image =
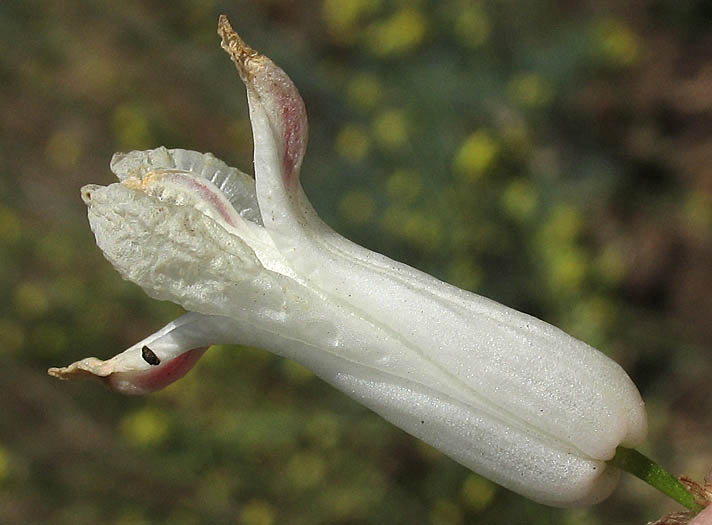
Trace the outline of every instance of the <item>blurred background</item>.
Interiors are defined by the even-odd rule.
[[[300,89],[310,114],[311,137],[301,179],[316,209],[336,230],[368,247],[545,320],[601,349],[628,370],[648,402],[651,438],[642,449],[673,472],[701,479],[712,465],[712,398],[710,394],[712,301],[712,4],[699,0],[580,1],[530,0],[448,1],[427,0],[95,1],[4,0],[0,5],[0,505],[1,523],[238,523],[248,525],[334,523],[643,524],[679,507],[629,475],[610,499],[592,508],[564,510],[539,506],[485,480],[385,422],[295,364],[250,347],[213,347],[189,376],[161,392],[144,398],[121,397],[91,383],[61,383],[46,376],[46,368],[91,355],[106,358],[148,335],[181,313],[177,306],[148,299],[137,286],[122,281],[95,246],[78,192],[82,184],[113,182],[107,165],[113,152],[167,146],[205,151],[250,172],[252,144],[244,90],[215,33],[217,15],[225,11],[246,41],[281,64]]]

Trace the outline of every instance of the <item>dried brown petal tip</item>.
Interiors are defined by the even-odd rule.
[[[93,357],[91,358],[86,358],[80,361],[73,363],[66,367],[56,368],[54,367],[47,370],[49,375],[62,380],[67,380],[82,379],[86,378],[103,380],[112,373],[107,367],[106,362]]]
[[[228,53],[240,72],[241,76],[247,73],[245,66],[248,59],[258,56],[259,53],[246,44],[234,30],[231,25],[227,16],[223,14],[219,17],[217,33],[221,38],[221,47]]]

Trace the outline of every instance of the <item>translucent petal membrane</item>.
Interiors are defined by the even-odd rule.
[[[181,149],[168,149],[163,146],[152,150],[118,153],[113,156],[110,165],[111,170],[122,182],[130,177],[141,178],[150,173],[161,170],[174,170],[187,172],[206,179],[215,185],[244,219],[260,224],[262,223],[255,191],[255,183],[253,178],[237,169],[229,166],[209,153],[202,153]]]

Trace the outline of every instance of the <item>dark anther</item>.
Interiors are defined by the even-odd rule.
[[[147,346],[142,346],[142,357],[147,363],[151,365],[156,366],[160,364],[160,360],[152,350]]]

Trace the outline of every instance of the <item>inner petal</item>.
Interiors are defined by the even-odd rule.
[[[186,172],[211,182],[216,186],[241,217],[247,220],[258,224],[262,222],[256,196],[255,183],[253,178],[237,169],[229,166],[209,153],[202,153],[181,149],[168,149],[163,146],[152,150],[136,151],[125,153],[118,153],[113,156],[110,166],[112,170],[122,182],[129,178],[136,178],[141,179],[150,173],[163,170],[172,170]]]

